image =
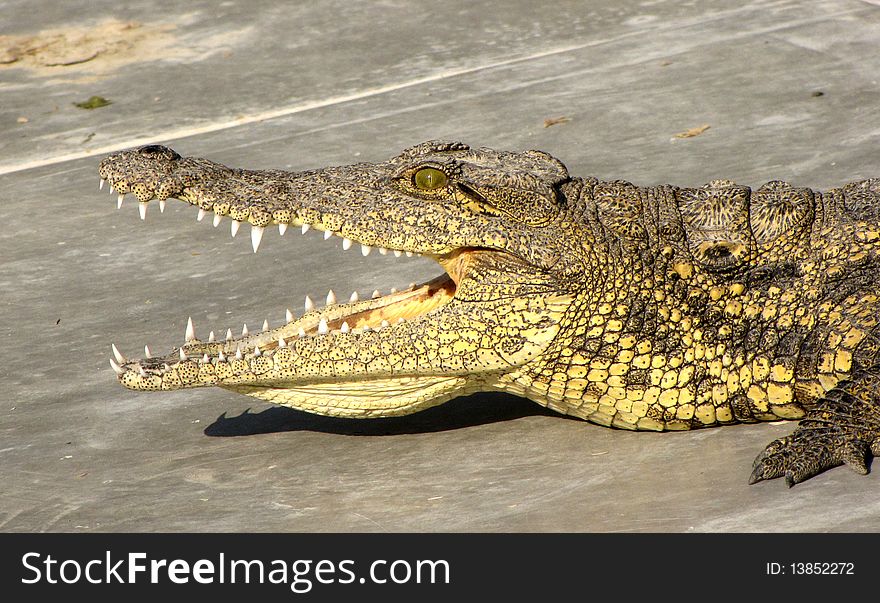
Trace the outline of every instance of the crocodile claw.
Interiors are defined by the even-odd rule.
[[[868,473],[867,459],[870,453],[870,447],[867,442],[860,440],[846,440],[843,434],[835,433],[828,428],[800,427],[791,435],[775,440],[755,459],[749,480],[750,484],[779,477],[784,477],[786,484],[791,487],[828,469],[844,464],[857,473],[863,475]]]
[[[753,484],[759,481],[782,477],[790,487],[830,468],[844,464],[858,474],[864,475],[869,472],[869,458],[880,455],[880,419],[877,412],[877,386],[880,379],[874,371],[857,374],[850,380],[842,382],[828,392],[800,423],[797,429],[790,435],[771,442],[755,460],[749,482]]]

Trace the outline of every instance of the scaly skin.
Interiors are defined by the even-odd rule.
[[[167,390],[214,385],[314,413],[352,417],[404,415],[474,391],[505,390],[563,413],[604,425],[637,430],[676,430],[761,420],[804,419],[793,435],[774,442],[756,460],[751,482],[784,475],[790,485],[843,462],[864,474],[868,455],[880,451],[880,382],[877,287],[880,246],[880,179],[856,182],[823,194],[775,180],[754,191],[720,179],[699,188],[652,187],[571,177],[562,163],[541,151],[508,153],[437,141],[420,144],[387,161],[293,173],[231,169],[203,159],[183,158],[166,147],[152,146],[111,155],[101,163],[100,174],[119,194],[135,193],[143,211],[152,199],[179,198],[219,217],[250,223],[255,251],[267,225],[311,227],[364,245],[363,249],[415,253],[435,259],[448,274],[403,292],[314,309],[278,328],[221,342],[200,342],[189,328],[186,343],[166,357],[129,361],[115,350],[113,365],[123,386],[137,390]]]

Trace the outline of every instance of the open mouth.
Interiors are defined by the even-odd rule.
[[[271,328],[266,320],[261,330],[252,332],[245,325],[239,334],[231,329],[219,334],[212,331],[204,338],[198,338],[192,319],[188,320],[183,343],[166,356],[156,356],[145,346],[145,357],[139,360],[129,360],[113,345],[112,367],[125,385],[137,385],[136,389],[162,389],[172,368],[182,369],[181,363],[197,363],[200,375],[208,365],[218,370],[222,365],[259,358],[268,359],[279,350],[293,346],[298,342],[322,336],[356,338],[407,323],[424,319],[454,299],[458,284],[466,275],[471,256],[485,250],[466,248],[441,255],[423,254],[439,263],[446,273],[421,283],[413,283],[403,291],[394,289],[383,295],[376,289],[369,299],[361,299],[356,291],[347,299],[340,300],[332,290],[327,295],[325,302],[316,304],[310,297],[306,297],[303,315],[298,317],[288,309],[284,325]],[[411,257],[424,255],[408,251],[366,246],[321,225],[292,219],[292,222],[278,224],[279,235],[283,235],[292,227],[298,227],[303,235],[313,230],[323,232],[323,239],[342,238],[342,250],[350,250],[358,244],[364,257],[375,251],[380,254]],[[251,224],[251,241],[254,252],[258,251],[265,228]],[[200,208],[197,217],[198,222],[213,214],[213,226],[218,227],[222,221],[223,215]],[[116,190],[111,178],[109,191],[118,195],[117,207],[121,209],[127,190]],[[145,219],[148,202],[139,195],[138,207],[141,219]],[[242,221],[232,220],[230,232],[233,238],[239,233]],[[211,385],[213,380],[209,374],[193,385]],[[159,199],[160,212],[165,210],[165,199]],[[104,188],[106,181],[102,178],[100,188]],[[224,371],[214,371],[219,378]]]
[[[153,145],[116,153],[101,160],[98,173],[122,206],[128,193],[135,197],[142,220],[150,203],[157,200],[160,212],[171,197],[198,208],[197,221],[211,221],[216,228],[228,219],[233,238],[247,224],[253,251],[258,251],[266,229],[277,227],[281,236],[293,228],[328,240],[339,236],[343,250],[359,249],[363,255],[425,256],[435,260],[445,271],[439,276],[384,295],[339,297],[331,290],[322,304],[307,298],[301,317],[289,311],[283,325],[253,330],[199,333],[188,319],[182,344],[166,355],[154,355],[147,347],[144,358],[130,361],[113,345],[110,363],[120,383],[131,390],[161,391],[214,386],[318,414],[354,417],[390,416],[414,412],[467,393],[504,388],[554,340],[573,297],[550,286],[542,270],[559,261],[553,252],[532,258],[530,238],[519,229],[505,230],[509,218],[479,190],[497,191],[496,181],[467,180],[451,158],[457,152],[466,160],[469,148],[459,143],[430,142],[414,147],[387,161],[294,172],[230,168],[205,158],[183,157],[168,147]],[[495,192],[503,208],[507,196]]]

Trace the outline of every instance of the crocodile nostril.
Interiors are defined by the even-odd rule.
[[[157,156],[169,160],[177,160],[181,158],[181,156],[173,150],[167,147],[160,145],[146,145],[138,149],[138,152],[143,155],[150,156]]]

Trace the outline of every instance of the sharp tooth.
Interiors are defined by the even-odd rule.
[[[409,282],[409,288],[410,290],[415,289],[416,285],[416,283],[415,282],[411,282],[410,284]]]
[[[288,228],[288,224],[286,223],[280,223],[278,224],[279,236],[283,236]]]
[[[227,331],[225,339],[227,341],[232,341],[234,338],[231,329],[232,328],[228,329],[227,330]]]
[[[191,317],[189,317],[186,327],[185,336],[185,341],[188,342],[195,340],[195,332],[193,323]]]
[[[314,302],[313,302],[309,296],[306,296],[305,299],[304,306],[305,312],[309,312],[314,310],[315,308]]]
[[[382,320],[380,326],[383,328],[390,326],[390,323],[386,320]]]
[[[231,223],[231,235],[234,239],[239,229],[241,222],[237,220],[233,220]]]
[[[243,359],[243,356],[240,345],[236,347],[235,357],[238,361]]]
[[[104,186],[105,182],[105,179],[102,178],[100,179],[99,190],[102,190]]]
[[[356,291],[351,294],[351,295],[349,299],[349,303],[354,303],[358,301],[359,301],[359,295],[357,291]]]
[[[413,252],[409,251],[406,251],[405,254],[408,257],[413,257]]]
[[[301,326],[298,330],[298,334],[297,332],[299,338],[302,338],[306,336],[306,334],[303,328]]]
[[[210,359],[208,355],[206,354],[204,354],[201,360],[201,361],[202,364],[206,364],[210,363]]]
[[[224,350],[220,350],[218,355],[218,359],[220,362],[224,362],[226,361],[226,357],[223,351]]]
[[[394,256],[398,258],[402,256],[402,252],[398,250],[394,250],[393,252]]]
[[[347,322],[343,322],[340,329],[342,333],[347,333],[350,331],[350,327]]]
[[[403,317],[399,317],[397,321],[398,324],[405,322]]]
[[[284,338],[283,337],[279,337],[278,342],[278,347],[281,348],[286,348],[287,346],[287,344]]]
[[[138,368],[139,373],[142,378],[146,378],[147,376],[147,374],[143,367],[139,365]]]
[[[293,322],[294,318],[294,316],[290,309],[286,309],[286,322]]]
[[[256,357],[258,357],[262,355],[260,348],[257,346],[255,346],[253,354]]]
[[[112,184],[111,184],[109,188],[110,195],[114,193],[114,188]]]
[[[206,210],[200,207],[197,216],[197,221],[202,221],[207,214]]]
[[[367,325],[366,324],[363,328],[363,332],[366,333],[371,331],[372,329]]]
[[[343,250],[347,250],[350,249],[352,245],[352,241],[347,238],[343,238],[342,246]]]
[[[374,299],[381,297],[381,295],[379,291],[378,290],[374,290],[371,297]]]
[[[365,245],[361,244],[361,251],[363,256],[365,256],[365,257],[369,255],[372,249],[372,247]]]
[[[150,358],[153,356],[151,351],[149,347],[146,344],[144,347],[145,358]]]
[[[210,331],[209,333],[208,342],[210,343],[214,343],[216,340],[215,333],[214,331]]]
[[[179,350],[179,357],[181,361],[185,361],[189,359],[182,347]]]
[[[159,199],[158,203],[159,205],[160,213],[164,213],[167,204],[165,199]]]
[[[398,291],[398,289],[393,287],[390,289],[390,293],[392,294],[396,294]]]
[[[119,193],[117,199],[117,209],[121,209],[125,197],[124,193]]]
[[[257,252],[263,235],[264,227],[258,226],[252,226],[251,231],[251,240],[254,253]]]
[[[241,333],[241,335],[243,338],[249,336],[249,331],[247,327],[246,322],[243,326]]]
[[[337,303],[337,299],[334,292],[330,289],[326,298],[326,304],[327,306],[334,305]]]
[[[332,231],[328,230],[325,230],[323,236],[324,240],[328,240],[333,235]]]
[[[379,247],[378,250],[379,254],[382,255],[387,255],[388,251],[389,250],[383,247]]]
[[[138,204],[139,213],[140,217],[141,220],[145,220],[147,211],[147,203],[142,202]]]
[[[311,226],[311,225],[307,223],[303,223],[301,229],[301,234],[305,234],[310,230]]]
[[[269,323],[268,319],[265,319],[263,324],[262,327],[262,331],[266,331],[269,330]]]
[[[123,368],[121,367],[111,358],[109,361],[111,366],[116,373],[120,375],[124,373],[125,372]]]
[[[215,213],[213,219],[213,226],[216,227],[220,224],[222,217],[220,214]]]
[[[329,329],[328,330],[328,325],[326,319],[322,318],[319,322],[318,329],[318,333],[323,335],[328,333]]]
[[[114,356],[116,360],[119,364],[126,364],[127,360],[119,351],[115,344],[111,344],[111,348]]]

